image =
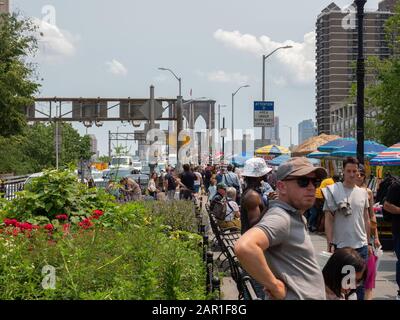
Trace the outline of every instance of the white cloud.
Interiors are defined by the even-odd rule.
[[[75,36],[65,30],[60,29],[56,25],[34,18],[33,21],[37,26],[39,35],[38,38],[38,42],[40,54],[39,57],[51,62],[57,62],[61,59],[74,56],[76,52],[76,43],[80,40],[80,36]]]
[[[160,83],[164,82],[170,78],[167,78],[167,76],[163,74],[160,74],[158,75],[157,76],[153,78],[155,82],[162,82]]]
[[[283,76],[279,76],[281,77],[273,78],[273,80],[272,80],[275,85],[280,86],[282,87],[287,86],[287,81]]]
[[[222,70],[217,70],[219,71],[214,71],[206,73],[201,71],[197,71],[197,74],[202,77],[206,77],[210,82],[231,83],[239,84],[243,84],[249,81],[249,77],[247,75],[243,75],[240,73],[228,73]]]
[[[108,65],[108,72],[118,76],[126,76],[128,73],[128,71],[123,64],[115,59],[111,60],[113,61],[107,62],[106,63],[107,67]]]
[[[264,35],[258,38],[256,36],[249,34],[242,34],[238,31],[226,31],[219,29],[214,34],[214,38],[228,46],[238,50],[251,53],[258,56],[269,53],[280,47],[289,45],[294,48],[288,49],[284,49],[277,51],[275,55],[277,60],[280,62],[287,78],[292,81],[303,84],[313,82],[315,78],[315,32],[311,32],[304,35],[303,42],[296,42],[291,40],[287,40],[283,42],[277,42]]]

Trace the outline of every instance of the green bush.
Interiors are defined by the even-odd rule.
[[[177,212],[171,212],[172,205],[160,207],[157,212],[151,212],[152,205],[141,203],[130,203],[112,208],[104,214],[94,228],[83,230],[73,226],[69,236],[58,233],[51,235],[38,229],[29,239],[21,233],[16,236],[9,235],[6,228],[0,235],[0,299],[162,299],[206,299],[205,288],[205,266],[202,260],[201,237],[186,230],[175,229],[180,223],[166,225],[167,217],[172,221],[181,221],[177,219],[171,219],[171,215],[177,214],[179,208],[186,210],[187,204],[176,204]],[[56,268],[56,288],[44,290],[41,284],[43,279],[42,267],[50,265]],[[191,215],[190,211],[185,214]],[[183,217],[185,212],[180,213]]]
[[[59,171],[55,170],[46,170],[43,176],[32,179],[31,182],[25,185],[25,190],[18,193],[18,198],[4,204],[0,208],[2,217],[12,218],[33,223],[50,222],[59,214],[66,214],[70,216],[85,217],[93,210],[105,210],[112,207],[114,198],[101,189],[90,189],[85,185],[79,182],[76,175],[70,170]]]

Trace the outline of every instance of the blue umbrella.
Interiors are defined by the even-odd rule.
[[[340,138],[335,140],[334,140],[327,143],[323,145],[318,147],[318,151],[323,152],[333,152],[357,141],[353,138]]]
[[[278,166],[287,161],[291,158],[289,155],[281,155],[271,160],[267,161],[268,165],[273,166]],[[317,159],[307,159],[308,161],[314,165],[319,165],[320,163],[321,162]]]
[[[367,158],[372,158],[377,156],[380,152],[384,151],[387,147],[374,141],[368,140],[364,142],[364,156]],[[332,156],[341,157],[355,157],[357,154],[357,142],[355,141],[350,144],[348,144],[342,148],[338,150],[331,153]]]
[[[291,158],[289,155],[281,155],[271,160],[267,161],[268,164],[272,166],[278,166],[287,161]]]
[[[249,159],[253,158],[253,154],[248,153],[244,152],[240,153],[242,154],[236,154],[234,155],[229,159],[231,163],[235,165],[236,166],[244,166],[245,162]]]
[[[322,159],[326,158],[330,156],[330,153],[328,152],[324,152],[316,151],[311,153],[305,156],[308,158],[311,159]]]

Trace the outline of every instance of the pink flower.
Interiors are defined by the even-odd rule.
[[[70,228],[70,224],[64,224],[63,227],[63,232],[65,233],[69,233]]]
[[[65,214],[59,214],[61,215],[57,215],[56,218],[56,219],[61,220],[68,220],[68,216]]]

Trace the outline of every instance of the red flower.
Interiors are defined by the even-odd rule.
[[[56,219],[61,220],[68,220],[68,216],[65,214],[59,214],[61,215],[57,215],[56,218]]]
[[[33,229],[33,225],[27,222],[23,222],[25,223],[18,223],[20,224],[16,226],[18,226],[23,230],[31,230]]]
[[[79,223],[79,226],[83,228],[83,229],[87,229],[91,227],[93,224],[90,219],[86,218],[88,219],[85,219]]]
[[[16,227],[18,223],[19,222],[15,219],[4,219],[4,222],[6,226],[8,226],[12,225]]]
[[[48,224],[44,226],[44,229],[51,231],[55,228],[54,227],[52,224]]]
[[[105,213],[103,211],[99,210],[94,210],[93,213],[93,215],[99,217],[103,215]]]
[[[19,234],[19,230],[18,229],[14,229],[12,233],[15,237],[16,236]]]
[[[95,210],[94,209],[93,214],[89,219],[94,219],[96,220],[100,218],[104,213],[103,211],[99,210]]]

